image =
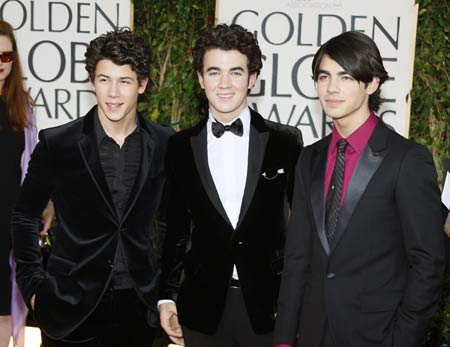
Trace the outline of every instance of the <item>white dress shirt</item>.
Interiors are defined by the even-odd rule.
[[[212,132],[212,124],[215,120],[210,113],[207,123],[207,152],[209,169],[221,202],[232,226],[236,228],[238,221],[247,178],[250,125],[250,111],[247,106],[239,116],[232,121],[223,125],[229,125],[239,118],[241,119],[243,126],[243,136],[238,136],[229,131],[225,131],[220,138],[215,137]],[[238,279],[236,267],[234,267],[233,278]]]

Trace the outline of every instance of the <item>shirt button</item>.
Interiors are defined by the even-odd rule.
[[[335,276],[335,274],[333,273],[328,273],[327,276],[328,279],[333,279]]]

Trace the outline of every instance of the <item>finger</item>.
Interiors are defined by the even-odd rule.
[[[181,337],[183,336],[182,331],[180,327],[174,328],[169,324],[165,324],[161,322],[161,325],[162,327],[165,331],[167,335],[180,338]]]
[[[47,218],[45,219],[43,219],[43,227],[41,231],[39,232],[42,234],[48,235],[47,234],[47,233],[51,226],[51,221],[52,223],[51,219]]]
[[[173,336],[168,335],[170,336],[169,337],[175,344],[183,346],[185,345],[184,343],[184,339],[182,338],[177,337]]]

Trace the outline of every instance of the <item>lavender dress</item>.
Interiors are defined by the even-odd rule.
[[[17,345],[20,329],[24,326],[28,311],[21,294],[17,286],[15,279],[15,263],[13,259],[12,252],[10,258],[10,263],[12,271],[12,298],[11,305],[12,327],[12,331],[14,346]],[[28,168],[28,163],[32,152],[36,144],[37,136],[36,119],[31,107],[28,112],[29,121],[31,125],[24,129],[25,145],[22,166],[22,171],[21,182],[23,182],[25,176]]]

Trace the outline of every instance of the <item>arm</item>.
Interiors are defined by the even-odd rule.
[[[447,236],[450,237],[450,211],[447,215],[444,226],[444,229]]]
[[[41,221],[41,215],[49,200],[53,187],[53,180],[49,153],[44,137],[36,147],[32,155],[28,169],[28,173],[22,185],[19,196],[18,201],[12,214],[12,239],[14,256],[17,265],[16,270],[16,280],[25,302],[29,305],[31,298],[45,277],[45,272],[42,266],[42,259],[39,244],[39,233]]]
[[[405,155],[398,177],[395,193],[398,211],[403,232],[403,240],[410,266],[408,277],[403,299],[397,313],[397,319],[394,332],[394,345],[400,347],[408,347],[419,346],[425,336],[427,326],[436,309],[444,270],[444,256],[440,193],[437,183],[437,176],[432,157],[428,150],[421,146],[415,145]]]
[[[292,208],[292,202],[295,179],[295,170],[303,145],[302,134],[300,130],[296,128],[292,128],[293,135],[289,136],[290,141],[286,149],[287,157],[285,167],[287,176],[286,193],[287,200],[286,209],[287,216],[290,216]],[[274,237],[273,241],[274,251],[273,257],[271,262],[273,272],[277,275],[281,275],[283,266],[284,254],[284,247],[286,236],[286,228],[282,227],[284,231],[280,234],[279,230],[274,230]]]
[[[162,263],[162,272],[160,286],[160,300],[164,300],[159,305],[161,325],[172,340],[176,343],[182,342],[182,334],[178,320],[176,305],[175,303],[177,298],[183,266],[183,261],[188,241],[190,237],[191,219],[183,196],[183,192],[176,178],[177,171],[175,165],[177,159],[175,155],[177,151],[172,141],[169,140],[167,156],[167,230],[163,248]],[[167,300],[173,300],[169,303]]]
[[[53,221],[55,213],[53,202],[50,200],[48,203],[41,216],[42,228],[39,233],[41,241],[43,241],[47,235]]]
[[[304,274],[309,263],[311,247],[311,223],[309,220],[307,199],[305,187],[305,183],[302,176],[301,169],[304,167],[303,152],[296,167],[293,200],[291,216],[288,228],[285,249],[285,257],[277,308],[277,313],[274,337],[275,344],[280,346],[287,345],[296,345],[300,319],[301,315],[305,281]]]

